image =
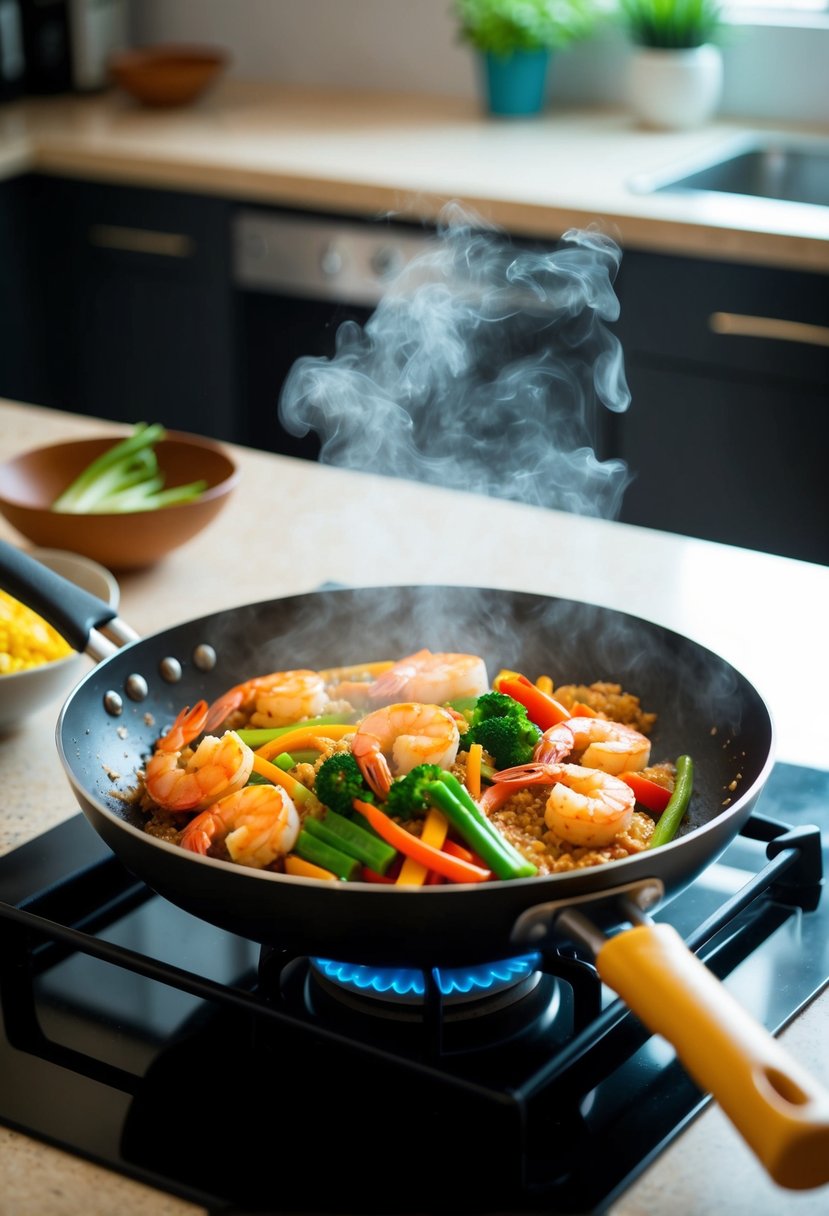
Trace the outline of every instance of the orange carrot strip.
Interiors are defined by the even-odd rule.
[[[583,702],[575,701],[571,707],[571,717],[599,717],[598,712]]]
[[[448,830],[448,821],[445,815],[435,808],[431,808],[426,817],[420,839],[424,843],[438,849],[442,849]],[[404,860],[396,881],[398,885],[411,885],[415,886],[424,884],[430,872],[427,867],[408,855]]]
[[[453,881],[462,883],[488,881],[491,877],[491,871],[462,861],[424,843],[400,826],[375,805],[354,799],[353,808],[364,816],[379,835],[400,852]]]
[[[274,755],[309,748],[315,748],[320,751],[324,750],[326,742],[335,741],[355,732],[357,726],[353,724],[334,724],[312,727],[299,727],[269,741],[256,750],[256,754],[266,760],[270,760]]]
[[[469,748],[466,772],[466,784],[473,799],[479,799],[481,792],[481,775],[482,753],[483,749],[481,743],[473,743]]]
[[[515,699],[526,708],[529,719],[544,730],[571,717],[572,713],[554,697],[544,692],[522,675],[513,673],[501,673],[495,681],[496,690]]]

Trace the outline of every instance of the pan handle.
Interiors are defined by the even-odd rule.
[[[814,1188],[829,1182],[829,1095],[740,1004],[688,947],[671,924],[656,924],[638,910],[627,907],[634,925],[607,939],[580,911],[562,912],[558,924],[591,947],[600,977],[647,1027],[671,1043],[687,1072],[702,1089],[713,1096],[778,1185],[792,1189]]]
[[[63,636],[76,651],[87,651],[96,661],[117,648],[97,630],[105,628],[119,645],[138,637],[117,615],[116,609],[44,566],[34,558],[5,541],[0,539],[0,586],[35,610]]]

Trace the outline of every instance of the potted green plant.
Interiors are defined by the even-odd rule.
[[[719,44],[722,27],[722,6],[720,0],[619,0],[620,13],[633,49],[628,66],[628,97],[632,112],[646,126],[675,129],[697,126],[708,120],[716,110],[721,98],[723,78],[722,54]]]
[[[488,112],[495,115],[516,116],[538,113],[544,106],[549,62],[552,54],[588,37],[595,27],[597,11],[594,0],[453,0],[461,39],[469,44],[478,55]]]

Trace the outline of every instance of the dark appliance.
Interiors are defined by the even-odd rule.
[[[55,94],[69,91],[72,86],[72,58],[69,5],[68,0],[23,0],[22,11],[23,42],[26,66],[25,91],[32,94]]]
[[[612,367],[616,353],[605,327],[604,257],[593,257],[596,285],[582,296],[581,275],[553,253],[568,243],[518,238],[449,209],[431,226],[398,216],[359,220],[246,206],[236,210],[232,220],[233,284],[237,319],[238,436],[243,444],[316,460],[328,438],[336,438],[337,457],[326,448],[323,458],[348,465],[396,474],[401,467],[429,481],[429,459],[457,442],[451,435],[441,444],[451,418],[461,432],[473,425],[484,449],[485,485],[503,486],[503,436],[515,419],[506,403],[515,398],[527,409],[521,420],[550,450],[591,448],[602,460],[606,455],[611,397],[628,392],[610,373],[599,390],[593,365]],[[286,425],[278,408],[288,376],[302,359],[353,368],[360,411],[342,408],[341,381],[328,391],[336,414],[302,434]],[[362,442],[376,415],[370,404],[373,388],[410,417],[418,459],[380,456],[371,440],[365,446],[373,454],[363,460]],[[482,487],[471,467],[459,476],[458,488]],[[538,475],[530,491],[544,500],[549,490]],[[543,428],[534,402],[544,400]],[[454,343],[463,347],[463,357],[453,354]]]
[[[310,959],[255,945],[175,908],[129,876],[80,814],[0,860],[0,999],[2,1006],[0,1122],[214,1211],[333,1213],[598,1212],[610,1205],[706,1104],[669,1049],[602,987],[590,962],[571,946],[456,972],[373,971],[355,960]],[[829,773],[778,763],[749,821],[718,861],[659,911],[759,1021],[776,1033],[826,986],[829,975],[829,906],[821,899],[823,846],[818,828],[829,806]]]
[[[391,277],[427,248],[432,235],[423,228],[395,222],[352,220],[247,207],[237,212],[232,223],[233,273],[239,316],[240,442],[289,455],[317,459],[321,445],[315,432],[303,437],[288,434],[277,417],[280,390],[296,360],[303,356],[332,358],[338,329],[347,320],[364,326],[381,299]]]
[[[25,75],[25,62],[21,13],[19,0],[0,0],[0,102],[10,101],[20,96],[23,91]]]

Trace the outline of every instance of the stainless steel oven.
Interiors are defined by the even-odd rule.
[[[295,361],[302,356],[332,357],[339,326],[349,320],[365,325],[393,278],[417,255],[427,250],[434,234],[425,228],[389,220],[353,220],[248,207],[238,210],[233,219],[233,272],[239,330],[237,335],[241,408],[238,423],[239,441],[259,448],[314,459],[319,453],[320,442],[313,433],[302,439],[288,433],[278,420],[277,409],[280,392]]]

